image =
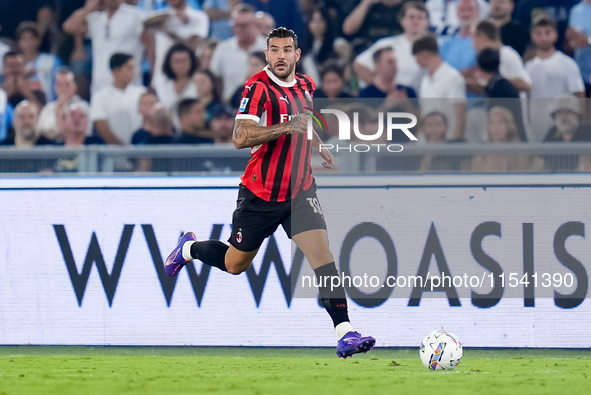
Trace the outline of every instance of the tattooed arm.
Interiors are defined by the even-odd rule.
[[[269,126],[259,126],[254,120],[246,119],[236,119],[234,128],[233,139],[235,147],[239,149],[253,147],[276,139],[288,133],[307,133],[308,127],[308,120],[309,116],[306,114],[300,114],[295,116],[288,122],[278,124]]]

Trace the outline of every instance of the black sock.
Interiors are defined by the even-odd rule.
[[[347,302],[344,288],[340,285],[331,289],[331,277],[335,276],[339,276],[335,263],[331,261],[331,263],[315,269],[315,274],[318,280],[320,297],[322,303],[333,321],[335,327],[342,322],[349,322],[347,307]]]
[[[207,240],[209,241],[196,242],[191,245],[191,256],[196,259],[198,259],[204,263],[211,266],[216,267],[223,271],[227,271],[225,264],[225,255],[230,246],[218,240]]]

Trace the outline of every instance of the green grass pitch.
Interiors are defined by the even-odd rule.
[[[591,351],[527,349],[507,350],[465,349],[461,364],[453,371],[427,371],[420,362],[417,349],[377,349],[345,361],[336,357],[333,349],[315,348],[220,348],[79,347],[0,347],[0,395],[45,394],[147,394],[294,394],[303,395],[326,394],[459,394],[588,394],[591,383]]]

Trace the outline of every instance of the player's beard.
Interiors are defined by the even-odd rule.
[[[287,78],[293,72],[295,65],[295,63],[289,64],[287,62],[283,62],[286,66],[285,70],[283,72],[279,71],[275,65],[271,66],[271,71],[272,69],[273,74],[280,78]]]

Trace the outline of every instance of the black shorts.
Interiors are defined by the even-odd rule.
[[[236,208],[233,214],[232,225],[232,234],[229,240],[230,244],[239,250],[245,252],[250,252],[259,248],[265,239],[273,234],[280,224],[289,238],[305,231],[320,229],[326,229],[326,225],[321,208],[316,195],[316,185],[305,191],[300,191],[294,200],[282,202],[269,202],[260,198],[243,185],[240,184]]]

